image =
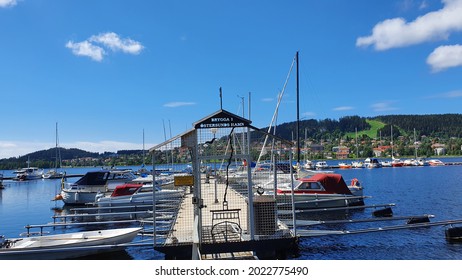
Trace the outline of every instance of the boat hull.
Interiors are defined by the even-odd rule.
[[[303,210],[310,209],[331,208],[335,208],[353,206],[364,205],[364,200],[359,197],[363,194],[352,195],[330,194],[294,194],[294,203],[295,209]],[[291,194],[285,194],[283,195],[278,195],[277,198],[278,203],[286,203],[291,200]]]
[[[144,205],[153,206],[153,192],[147,192],[145,193],[140,193],[132,195],[127,196],[109,197],[102,197],[98,199],[95,203],[98,207],[107,207],[130,206],[135,206],[133,205],[140,206]],[[184,194],[182,191],[168,190],[163,190],[156,193],[156,202],[163,200],[176,200]]]
[[[62,190],[61,192],[61,196],[64,203],[68,205],[83,205],[89,203],[94,203],[96,196],[102,191],[74,191]]]
[[[114,251],[124,250],[129,242],[133,240],[143,228],[126,228],[124,229],[117,229],[90,231],[54,235],[23,238],[17,239],[15,243],[8,248],[0,248],[0,260],[47,260],[70,259]]]

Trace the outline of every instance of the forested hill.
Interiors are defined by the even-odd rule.
[[[356,116],[343,117],[338,120],[331,119],[319,120],[304,120],[300,121],[300,138],[306,137],[317,140],[324,139],[334,139],[343,137],[347,134],[357,131],[365,131],[371,129],[369,120],[380,121],[383,125],[382,135],[386,135],[390,133],[389,127],[392,126],[398,128],[393,133],[398,135],[402,134],[413,135],[414,129],[418,135],[424,135],[432,137],[448,138],[453,137],[462,138],[462,114],[431,114],[429,115],[386,115],[369,118]],[[295,138],[296,122],[288,122],[276,126],[272,131],[276,130],[276,135],[289,140]],[[378,136],[380,129],[378,129],[374,135]],[[262,128],[266,132],[268,128]]]
[[[390,115],[380,116],[373,118],[387,124],[399,127],[400,129],[410,133],[415,129],[419,135],[425,135],[434,137],[447,138],[453,137],[460,138],[462,137],[462,114],[431,114],[429,115]]]
[[[413,137],[414,129],[418,138],[424,136],[443,140],[454,137],[462,140],[462,114],[431,114],[427,115],[386,115],[369,118],[356,116],[351,116],[343,117],[337,120],[332,119],[316,120],[313,119],[300,121],[300,138],[307,138],[319,143],[320,140],[353,139],[357,130],[359,138],[379,138],[379,135],[384,138],[390,137],[391,130],[390,126],[393,126],[393,136],[395,140],[400,135]],[[59,158],[64,161],[69,160],[87,158],[98,158],[101,162],[95,163],[91,160],[91,164],[107,164],[106,158],[124,157],[126,161],[131,156],[138,159],[140,163],[143,154],[141,150],[123,150],[116,153],[93,153],[77,149],[72,149],[59,148]],[[56,159],[56,149],[52,148],[48,150],[39,151],[25,155],[8,159],[0,159],[0,169],[14,169],[22,166],[29,160],[39,167],[53,167]],[[295,140],[296,134],[296,121],[276,125],[271,132],[276,131],[276,135],[288,140]],[[127,164],[138,164],[138,162],[123,162]],[[268,128],[261,128],[263,130],[267,132]]]

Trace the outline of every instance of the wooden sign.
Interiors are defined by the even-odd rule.
[[[190,175],[186,175],[188,176],[175,176],[174,179],[174,186],[178,187],[181,186],[193,186],[194,184],[194,176]]]

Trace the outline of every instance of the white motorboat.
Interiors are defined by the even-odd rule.
[[[383,161],[380,162],[380,163],[382,167],[392,167],[392,162],[387,160]]]
[[[137,227],[134,228],[126,228],[103,230],[87,231],[52,235],[48,235],[20,238],[7,239],[3,236],[0,237],[0,260],[46,260],[69,259],[125,249],[128,243],[132,241],[143,228]]]
[[[67,174],[64,173],[66,172],[60,171],[55,170],[57,169],[51,169],[46,172],[42,174],[42,178],[45,179],[60,179]]]
[[[381,165],[377,158],[366,158],[364,162],[364,167],[367,168],[377,168],[381,167]]]
[[[303,166],[305,169],[311,169],[315,166],[313,166],[313,162],[309,160],[306,160]]]
[[[348,169],[352,168],[352,164],[350,164],[343,162],[339,162],[341,163],[338,163],[339,168],[342,169]]]
[[[153,204],[153,184],[135,184],[134,183],[117,186],[110,196],[105,195],[101,193],[96,196],[94,203],[99,207],[135,206],[145,205],[152,206]],[[158,186],[154,186],[156,203],[162,200],[176,200],[184,195],[184,191],[179,189],[163,189]]]
[[[441,161],[442,160],[437,159],[431,159],[427,161],[430,166],[443,166],[446,164]]]
[[[329,167],[326,161],[318,161],[317,163],[316,161],[315,168],[318,169],[325,169]]]
[[[102,170],[100,171],[95,171],[87,172],[84,176],[74,183],[63,183],[62,189],[60,194],[55,197],[55,200],[62,200],[65,204],[70,205],[81,205],[94,202],[97,194],[103,192],[103,193],[108,191],[108,185],[107,185],[110,174],[110,170]]]
[[[392,167],[403,167],[404,165],[404,161],[400,160],[402,159],[394,158],[393,156],[391,163]]]
[[[425,159],[421,158],[417,158],[418,167],[419,166],[428,166],[429,164]]]
[[[252,181],[265,181],[272,180],[275,173],[279,176],[285,176],[290,174],[291,167],[294,172],[296,168],[293,168],[290,163],[279,163],[275,164],[267,162],[262,163],[258,163],[253,167],[251,169],[251,173]],[[247,179],[248,174],[247,170],[247,166],[246,164],[239,167],[236,171],[231,173],[231,174],[227,179],[230,184],[243,184]]]
[[[32,180],[41,179],[43,174],[43,170],[38,168],[39,167],[28,167],[26,168],[22,168],[13,172],[13,173],[17,174],[16,175],[14,179],[20,181],[28,180]]]
[[[112,168],[114,169],[108,169],[109,173],[107,185],[107,189],[112,192],[116,187],[117,186],[121,184],[130,182],[138,178],[131,169],[116,169]]]
[[[161,174],[155,176],[155,182],[157,186],[164,188],[172,188],[174,184],[174,175],[170,174]],[[131,183],[148,184],[152,184],[153,182],[153,178],[154,178],[152,174],[151,174],[144,176],[140,176],[131,181]],[[180,175],[177,176],[181,176],[181,173]]]

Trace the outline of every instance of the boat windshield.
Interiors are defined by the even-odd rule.
[[[137,193],[152,192],[153,190],[153,186],[151,185],[144,185],[144,186],[140,188],[137,192]],[[161,191],[162,189],[161,187],[157,186],[155,186],[155,190],[157,191]]]
[[[300,190],[319,190],[323,189],[323,188],[319,182],[302,182],[298,187],[297,189]]]

